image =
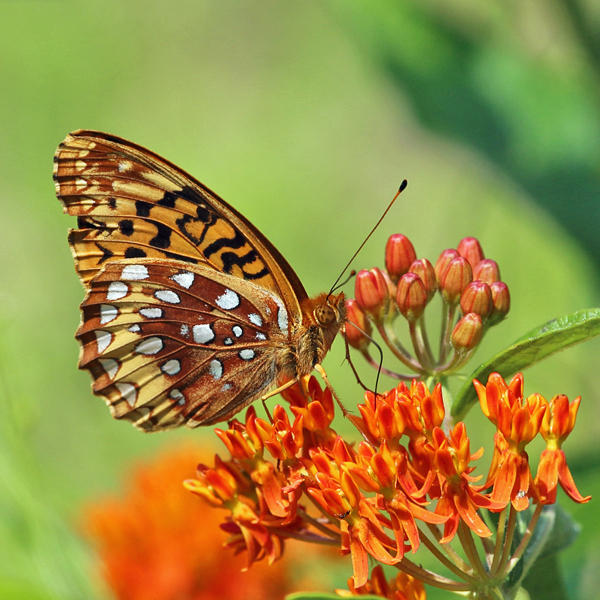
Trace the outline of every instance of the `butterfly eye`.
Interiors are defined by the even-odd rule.
[[[327,325],[332,323],[337,320],[337,311],[333,307],[328,304],[324,304],[316,307],[314,311],[314,316],[317,322],[321,325]]]

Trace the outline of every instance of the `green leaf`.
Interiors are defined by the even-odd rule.
[[[462,419],[470,407],[475,403],[477,398],[472,380],[476,378],[484,383],[492,372],[498,372],[505,378],[538,362],[544,358],[578,343],[584,341],[600,334],[600,308],[584,309],[583,310],[554,319],[533,330],[496,355],[492,359],[481,365],[468,377],[467,381],[457,395],[452,407],[452,415],[457,420]]]
[[[531,569],[523,581],[523,586],[529,593],[531,598],[549,600],[568,600],[569,596],[566,589],[559,560],[557,554],[546,557],[535,562]]]
[[[552,574],[551,594],[547,593],[539,594],[540,586],[545,586],[547,577],[546,571],[549,565],[554,567],[557,554],[572,543],[579,533],[580,527],[572,519],[558,504],[544,507],[536,525],[534,532],[522,557],[510,572],[506,588],[513,591],[523,586],[537,597],[559,599],[564,597],[564,584],[559,570]],[[533,511],[531,507],[527,510],[519,513],[517,530],[513,543],[514,548],[520,542],[528,527]]]
[[[556,512],[555,505],[544,507],[539,517],[532,535],[522,557],[518,562],[510,571],[508,583],[509,587],[515,587],[520,584],[523,579],[541,555],[551,536],[556,518]],[[528,510],[520,512],[517,517],[517,530],[513,542],[513,551],[525,535],[533,513],[531,506]]]

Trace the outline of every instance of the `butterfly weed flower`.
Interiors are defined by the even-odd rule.
[[[284,560],[270,567],[262,564],[243,574],[244,558],[231,556],[229,550],[222,547],[225,536],[218,526],[220,520],[218,512],[204,510],[202,505],[182,487],[181,481],[192,473],[199,457],[210,455],[201,447],[188,445],[162,451],[158,457],[136,467],[129,478],[127,487],[119,496],[96,500],[85,507],[83,518],[84,533],[96,549],[101,566],[101,576],[116,599],[128,600],[177,600],[183,598],[191,600],[206,600],[226,598],[230,600],[258,600],[281,597],[292,590],[292,567],[297,570],[297,561]],[[220,464],[214,471],[212,502],[223,502],[236,488],[238,474]]]
[[[387,598],[424,598],[423,583],[480,598],[497,598],[496,592],[525,551],[543,506],[555,498],[558,481],[576,502],[589,501],[578,493],[560,446],[573,427],[579,399],[570,405],[563,395],[548,402],[539,394],[523,397],[523,377],[519,374],[507,383],[495,372],[485,384],[474,382],[483,413],[497,426],[492,462],[487,474],[475,472],[483,450],[472,452],[466,425],[460,420],[451,429],[444,428],[446,414],[441,384],[430,390],[423,381],[402,382],[384,395],[366,391],[364,401],[350,419],[362,441],[352,443],[333,429],[334,404],[328,389],[322,389],[314,377],[284,392],[289,408],[277,405],[271,422],[257,417],[253,407],[247,410],[245,421],[234,420],[217,433],[230,455],[226,458],[216,457],[213,466],[200,465],[195,479],[186,481],[186,487],[213,505],[227,510],[222,528],[229,534],[228,546],[247,555],[248,566],[264,559],[271,563],[281,557],[288,539],[338,547],[342,555],[348,555],[354,571],[348,589],[355,594],[377,593]],[[532,475],[526,447],[540,434],[547,442],[535,480]],[[532,503],[536,506],[527,532],[515,549],[517,515]],[[411,557],[423,545],[440,563],[440,573],[425,568]],[[388,582],[380,569],[369,573],[371,561],[400,570],[404,575]]]
[[[510,307],[509,288],[500,279],[500,269],[495,261],[485,258],[480,242],[474,237],[463,238],[455,249],[446,249],[439,256],[434,266],[427,258],[417,259],[414,247],[408,238],[401,234],[393,234],[388,240],[385,250],[385,270],[374,268],[357,273],[355,285],[355,299],[348,299],[345,333],[349,345],[358,350],[370,365],[397,379],[409,381],[413,376],[441,378],[457,371],[470,360],[487,330],[505,317]],[[369,347],[373,325],[395,358],[399,359],[408,372],[399,372],[383,367],[370,355]],[[442,301],[442,325],[437,351],[434,351],[425,325],[431,302],[437,295]],[[401,315],[407,323],[412,349],[400,340],[396,321]]]

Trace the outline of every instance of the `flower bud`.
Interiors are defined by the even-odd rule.
[[[488,317],[494,309],[491,289],[487,283],[480,281],[473,281],[465,288],[461,296],[460,303],[463,314],[476,313],[484,319]]]
[[[446,302],[453,304],[458,302],[463,291],[472,280],[472,270],[468,261],[460,255],[451,260],[441,275],[439,282],[442,295]]]
[[[375,267],[369,270],[362,270],[357,274],[355,284],[355,297],[360,308],[377,319],[381,317],[387,310],[389,303],[390,292],[387,278],[379,268]]]
[[[464,237],[459,243],[457,247],[458,253],[462,256],[467,259],[473,269],[480,261],[484,259],[484,254],[481,246],[478,240],[473,237]]]
[[[441,280],[441,278],[445,270],[451,261],[453,259],[459,256],[459,253],[454,249],[445,249],[440,255],[437,261],[434,269],[438,283],[438,285]]]
[[[397,282],[400,277],[408,271],[411,264],[416,259],[416,254],[413,245],[407,237],[398,233],[390,236],[387,242],[385,252],[385,262],[387,271],[393,281]]]
[[[408,272],[401,277],[398,283],[397,289],[396,300],[398,307],[403,316],[410,321],[414,321],[421,316],[428,301],[428,295],[425,286],[419,276],[412,272]]]
[[[482,338],[483,330],[483,323],[481,317],[475,313],[468,313],[459,320],[454,328],[451,337],[451,341],[454,348],[459,351],[468,351],[476,347]]]
[[[371,324],[365,314],[360,308],[355,299],[346,299],[346,306],[345,336],[350,346],[360,350],[366,349],[371,340],[366,335],[371,335],[372,329]]]
[[[510,296],[508,287],[504,282],[499,281],[491,283],[490,287],[492,295],[493,306],[493,310],[490,318],[491,324],[497,323],[503,319],[509,311],[510,307]]]
[[[417,274],[423,283],[427,292],[428,300],[432,298],[436,291],[438,286],[434,268],[428,259],[425,258],[414,261],[411,265],[409,271],[410,272]]]
[[[498,265],[493,259],[482,259],[473,269],[473,280],[478,280],[483,281],[489,285],[496,281],[500,281],[500,274]]]

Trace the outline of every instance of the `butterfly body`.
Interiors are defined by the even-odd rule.
[[[68,233],[76,269],[88,293],[81,306],[82,322],[76,334],[81,344],[80,368],[89,370],[93,378],[93,392],[104,397],[114,417],[128,419],[147,432],[183,425],[206,425],[225,420],[267,392],[275,384],[297,380],[322,362],[345,318],[343,294],[308,297],[297,275],[274,246],[243,216],[187,173],[146,149],[109,134],[80,130],[69,135],[56,151],[54,175],[57,193],[69,214],[78,216],[78,228]]]

